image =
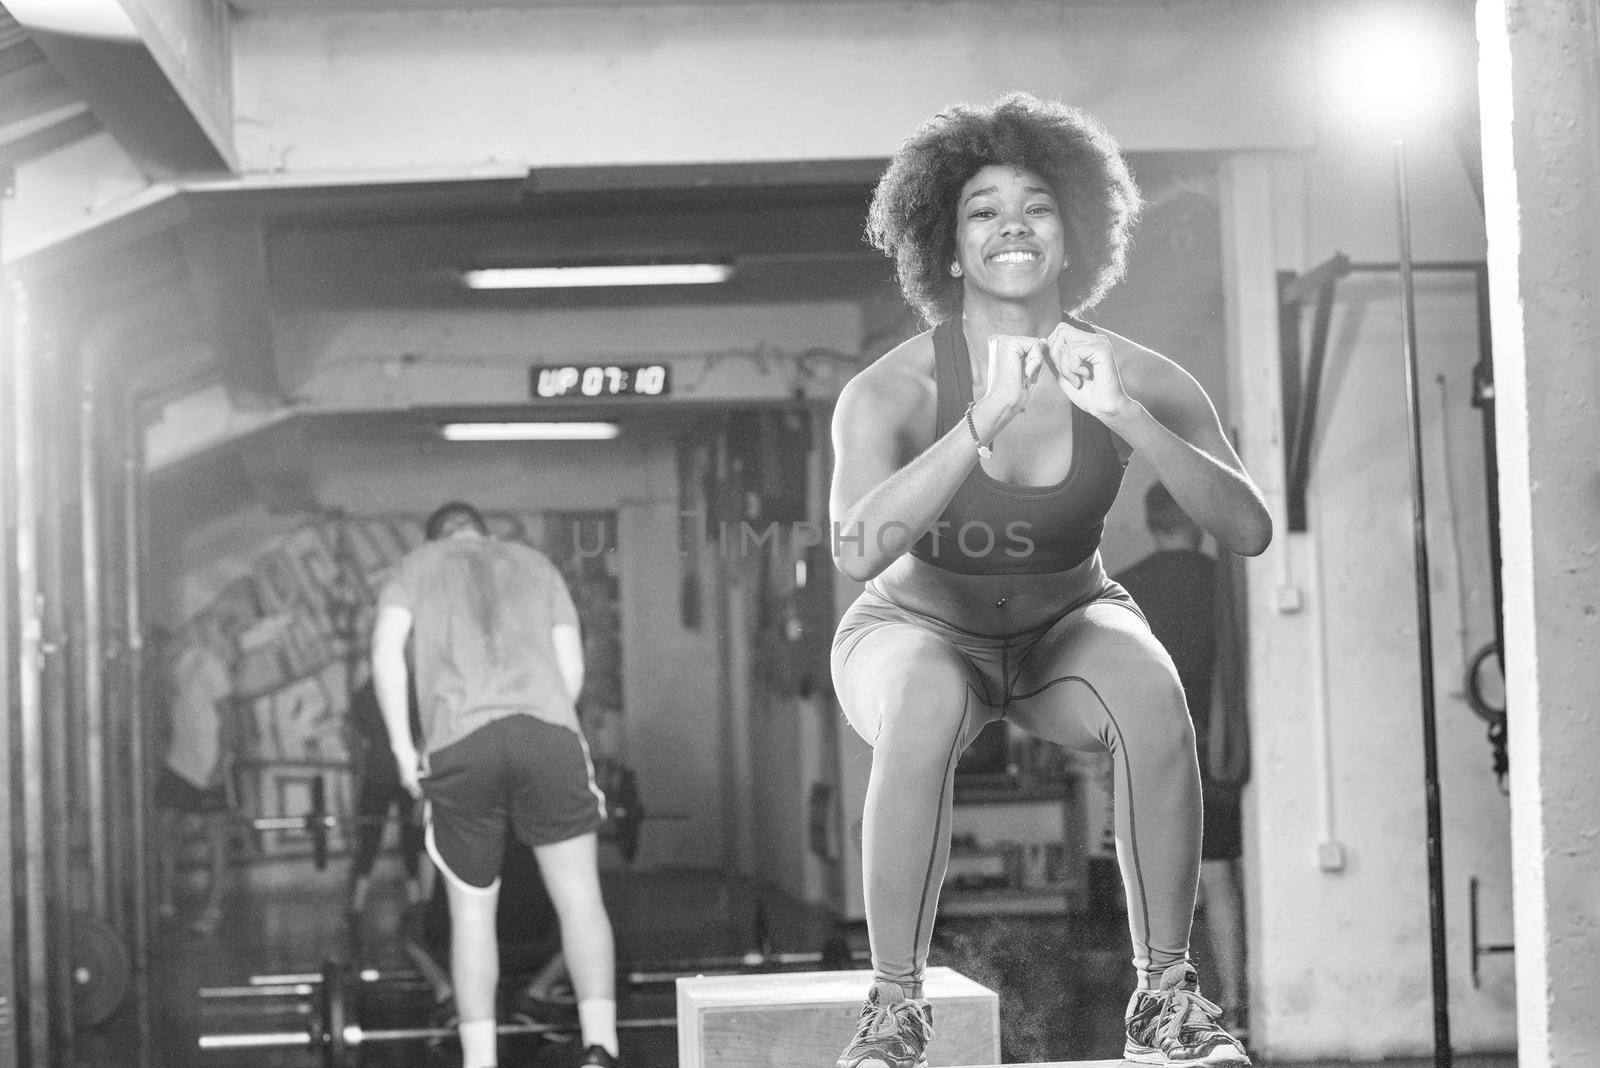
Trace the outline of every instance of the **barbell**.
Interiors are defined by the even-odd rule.
[[[272,999],[286,997],[310,997],[325,978],[325,971],[298,972],[252,975],[245,986],[200,987],[198,994],[202,1002],[244,999]],[[432,985],[416,970],[348,969],[345,974],[350,982],[382,987],[387,990],[432,990]]]
[[[307,812],[291,815],[256,817],[247,820],[248,824],[257,831],[305,831],[310,835],[313,847],[314,866],[320,871],[326,868],[329,854],[329,832],[338,825],[338,820],[328,812],[325,779],[320,774],[310,781],[311,807]]]
[[[292,995],[311,999],[307,1025],[298,1029],[266,1032],[204,1034],[198,1039],[201,1050],[284,1048],[302,1048],[320,1051],[324,1068],[340,1068],[351,1063],[351,1051],[368,1044],[442,1039],[454,1036],[454,1029],[441,1026],[397,1028],[363,1028],[353,1005],[353,992],[361,983],[410,985],[421,977],[408,971],[354,970],[336,961],[326,961],[320,971],[252,976],[248,986],[201,989],[201,998],[266,997]],[[756,949],[740,955],[655,962],[619,968],[619,979],[630,987],[654,985],[693,975],[735,973],[778,966],[811,965],[827,970],[844,970],[868,959],[866,954],[853,951],[843,936],[827,938],[821,951],[777,952]],[[572,1034],[575,1024],[552,1024],[529,1021],[497,1024],[497,1035]],[[675,1017],[618,1020],[618,1028],[676,1027]]]
[[[453,1038],[455,1027],[435,1026],[384,1028],[366,1028],[360,1024],[352,998],[352,977],[346,965],[328,960],[314,982],[305,984],[312,998],[308,1023],[300,1029],[279,1031],[202,1034],[197,1042],[201,1050],[282,1049],[309,1049],[319,1053],[324,1068],[343,1068],[352,1063],[352,1054],[364,1045]],[[529,1021],[499,1023],[496,1029],[498,1036],[572,1034],[577,1030],[575,1023],[553,1024]],[[617,1020],[618,1029],[640,1029],[676,1026],[676,1017]]]
[[[71,916],[71,961],[73,984],[72,1012],[74,1024],[80,1028],[91,1028],[102,1024],[114,1014],[126,998],[132,977],[131,959],[119,935],[109,924],[92,914],[77,912]]]
[[[618,982],[631,988],[671,983],[680,978],[711,974],[738,974],[756,972],[776,966],[813,966],[823,970],[847,970],[870,960],[868,952],[853,950],[841,935],[827,938],[821,950],[779,952],[767,950],[751,950],[741,954],[651,961],[618,965]],[[199,988],[198,995],[202,1001],[312,996],[328,976],[326,965],[324,970],[252,975],[245,985]],[[357,970],[345,968],[341,974],[347,983],[380,986],[390,989],[434,990],[435,986],[419,971],[407,969],[390,970],[367,968]]]
[[[256,831],[295,831],[307,833],[311,839],[315,868],[320,871],[326,869],[330,851],[330,832],[340,826],[340,820],[328,810],[326,781],[322,775],[310,779],[310,808],[302,813],[271,816],[248,817],[243,821]],[[631,862],[637,854],[645,813],[634,772],[624,767],[617,774],[606,795],[607,804],[606,837],[614,841],[627,861]]]

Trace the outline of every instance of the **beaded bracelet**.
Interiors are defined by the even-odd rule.
[[[992,456],[993,441],[986,443],[982,441],[977,433],[973,416],[974,401],[967,405],[965,413],[965,419],[967,427],[977,448],[980,458],[987,459]]]

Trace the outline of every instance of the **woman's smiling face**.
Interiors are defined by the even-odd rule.
[[[1057,201],[1047,182],[1033,171],[1008,165],[987,165],[971,177],[962,188],[957,206],[956,257],[967,287],[1007,300],[1026,299],[1048,291],[1052,300],[1065,257],[1065,234]]]

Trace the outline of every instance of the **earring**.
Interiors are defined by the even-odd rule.
[[[1063,270],[1064,270],[1070,267],[1071,262],[1070,258],[1064,258],[1063,263]]]
[[[952,277],[960,277],[962,273],[962,270],[959,262],[952,262],[949,268],[949,271]]]

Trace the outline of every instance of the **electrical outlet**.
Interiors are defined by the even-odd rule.
[[[1293,584],[1286,584],[1276,587],[1276,609],[1281,614],[1294,614],[1303,610],[1304,604],[1304,597],[1301,588]]]
[[[1322,871],[1329,872],[1343,871],[1346,863],[1345,850],[1341,843],[1334,841],[1320,843],[1317,850],[1319,866]]]

